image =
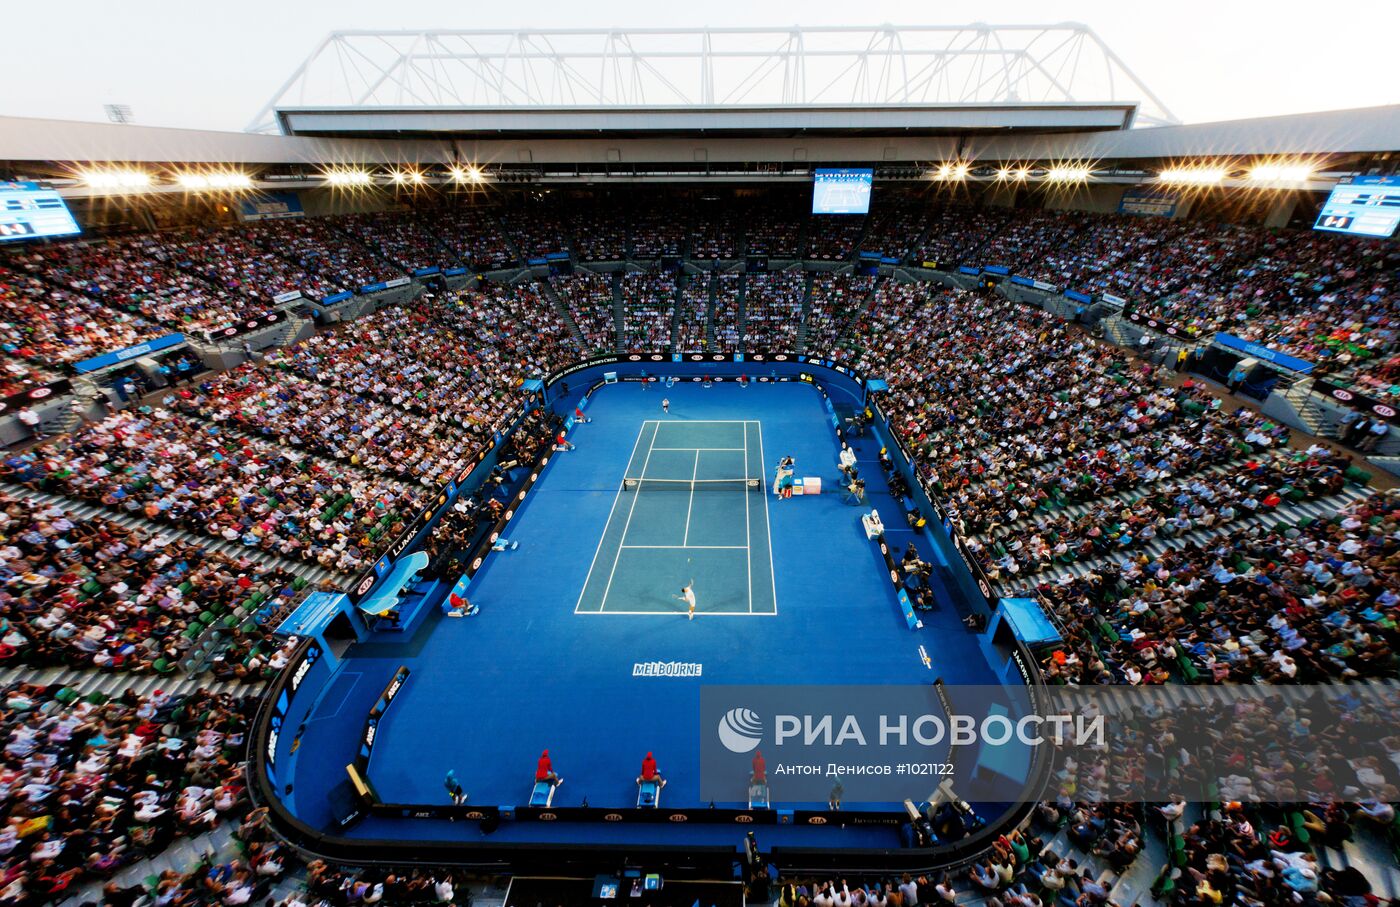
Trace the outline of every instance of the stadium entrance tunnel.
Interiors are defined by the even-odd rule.
[[[322,633],[305,638],[269,689],[254,726],[248,781],[256,800],[269,807],[277,830],[288,842],[310,855],[358,865],[452,865],[588,876],[639,860],[678,879],[733,878],[746,832],[755,831],[768,860],[783,869],[933,871],[969,861],[989,849],[998,836],[1024,822],[1043,791],[1051,767],[1047,746],[1036,747],[1017,778],[987,769],[995,784],[957,790],[928,778],[926,799],[880,806],[855,802],[837,812],[802,800],[784,809],[783,797],[717,804],[668,792],[651,805],[622,805],[598,790],[591,805],[583,782],[568,778],[569,804],[535,795],[522,767],[518,796],[470,791],[471,765],[460,766],[468,789],[431,796],[435,781],[403,779],[415,766],[370,761],[386,717],[392,718],[399,696],[512,698],[532,682],[489,647],[454,649],[450,683],[419,681],[416,657],[443,621],[430,619],[393,645],[355,640],[355,629],[335,620]],[[612,400],[637,399],[637,383],[662,388],[687,407],[717,386],[757,407],[768,392],[733,389],[735,384],[773,387],[782,418],[800,422],[835,456],[848,414],[871,412],[873,439],[861,443],[891,447],[893,468],[906,473],[914,506],[929,516],[926,543],[938,549],[958,611],[989,616],[991,606],[938,518],[939,514],[880,414],[874,392],[883,386],[836,362],[809,356],[708,354],[678,357],[633,353],[595,357],[559,370],[538,385],[539,398],[563,417],[580,405],[604,423]],[[1038,707],[1042,683],[1035,660],[1019,641],[984,634],[967,638],[988,660],[988,675]],[[596,497],[599,492],[550,481],[551,456],[542,457],[513,510],[529,508],[531,487],[543,489],[535,494]],[[887,578],[872,600],[894,600],[898,582],[893,547],[879,540],[869,576]],[[649,444],[699,470],[702,456],[741,457],[697,439],[679,454],[676,440],[658,444],[655,430]],[[569,618],[625,629],[645,645],[645,624],[657,617],[609,612]],[[456,727],[445,710],[433,733],[446,740],[503,734],[499,726]],[[783,618],[775,611],[748,613],[709,625],[742,632],[746,617],[778,627]],[[946,701],[947,689],[934,677],[926,657],[917,674]],[[396,802],[404,789],[427,793],[416,802]],[[610,399],[608,385],[632,386],[631,394]],[[918,636],[900,636],[913,661]],[[924,627],[911,613],[902,634]],[[517,709],[527,717],[538,701],[524,700]],[[741,450],[758,449],[744,429]],[[527,629],[517,643],[527,656],[530,642]],[[551,457],[578,469],[571,453]],[[962,629],[959,614],[943,615]]]

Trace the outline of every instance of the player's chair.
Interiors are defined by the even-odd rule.
[[[546,781],[535,781],[529,803],[530,807],[548,807],[552,805],[552,797],[556,786]]]
[[[638,793],[637,806],[641,808],[656,808],[659,804],[661,786],[656,779],[642,781],[638,786]]]

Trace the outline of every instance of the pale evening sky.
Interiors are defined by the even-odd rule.
[[[1169,0],[1150,4],[1137,0],[1044,0],[977,3],[812,0],[789,4],[710,0],[698,3],[615,0],[587,3],[539,0],[529,3],[447,2],[443,0],[242,0],[232,3],[155,0],[78,0],[59,4],[12,4],[5,15],[7,77],[0,95],[0,114],[86,120],[104,120],[103,103],[128,103],[139,124],[241,130],[326,32],[337,29],[657,27],[739,25],[835,25],[1083,22],[1091,26],[1183,122],[1191,122],[1400,103],[1395,56],[1385,50],[1400,41],[1400,1],[1330,0],[1326,3]]]

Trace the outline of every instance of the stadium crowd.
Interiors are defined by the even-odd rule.
[[[623,346],[701,349],[710,331],[720,349],[808,347],[889,381],[880,406],[987,577],[1004,589],[1037,589],[1066,636],[1042,661],[1046,678],[1059,684],[1296,683],[1395,677],[1400,600],[1395,572],[1400,496],[1372,495],[1317,521],[1288,518],[1290,502],[1332,499],[1354,475],[1351,461],[1321,446],[1297,449],[1285,428],[1245,408],[1229,412],[1199,383],[1160,371],[1049,316],[1004,299],[845,273],[813,274],[806,326],[800,324],[808,280],[802,272],[687,274],[630,273],[616,279],[582,270],[547,283],[491,284],[387,308],[173,392],[164,400],[111,414],[51,443],[8,454],[0,478],[18,488],[0,495],[0,663],[167,673],[211,626],[228,631],[212,676],[255,679],[279,669],[286,655],[249,617],[293,602],[306,584],[264,558],[273,554],[351,576],[370,564],[440,484],[478,456],[519,407],[521,383],[590,351],[616,348],[615,285],[623,303]],[[846,261],[859,249],[925,262],[998,264],[1050,283],[1113,293],[1199,337],[1221,329],[1321,362],[1336,379],[1394,399],[1397,252],[1391,246],[1293,231],[1059,212],[903,205],[870,219],[806,218],[781,210],[691,218],[659,205],[624,211],[447,209],[188,230],[9,253],[0,268],[4,393],[52,379],[74,361],[177,330],[213,329],[293,289],[319,296],[458,261],[483,269],[561,250],[604,260],[679,252],[710,261],[748,251]],[[205,692],[98,700],[59,690],[12,684],[4,698],[4,901],[44,900],[247,810],[239,769],[251,702]],[[1041,805],[1041,832],[1067,831],[1083,861],[1017,835],[1006,838],[963,879],[779,884],[779,904],[948,904],[967,890],[1019,907],[1109,904],[1111,877],[1137,860],[1155,812],[1064,800]],[[1385,825],[1383,802],[1300,807],[1298,821],[1232,803],[1192,824],[1162,813],[1181,870],[1164,889],[1183,904],[1361,903],[1369,889],[1359,874],[1315,865],[1299,824],[1324,841],[1345,839],[1362,822]],[[247,860],[156,881],[157,904],[209,897],[233,905],[261,897],[291,863],[256,816],[242,827]],[[306,904],[451,899],[450,877],[350,873],[312,865]],[[443,519],[429,544],[435,571],[447,577],[501,506],[490,485]],[[26,498],[22,489],[51,493],[145,519],[139,530]],[[558,426],[535,414],[513,441],[512,457],[530,463]],[[167,526],[240,546],[237,558],[162,532]]]
[[[119,869],[165,849],[175,838],[199,835],[246,812],[248,800],[243,781],[247,729],[256,708],[256,698],[204,692],[176,695],[157,690],[146,697],[130,692],[111,700],[99,693],[80,696],[75,690],[18,683],[5,687],[0,705],[0,732],[3,736],[4,824],[0,828],[0,859],[3,863],[4,887],[0,894],[7,903],[22,905],[58,902],[88,881],[105,879]],[[181,891],[163,879],[152,887],[170,904]],[[252,855],[255,863],[277,858],[278,845],[267,843]],[[194,897],[197,883],[192,878],[183,897]],[[225,897],[221,903],[247,903]]]

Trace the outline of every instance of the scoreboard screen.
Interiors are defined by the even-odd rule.
[[[873,180],[873,169],[816,169],[815,174],[812,214],[868,214]]]
[[[81,232],[67,205],[57,191],[43,188],[33,182],[0,182],[0,243],[50,237],[75,235]]]
[[[1393,235],[1400,224],[1400,176],[1356,176],[1344,178],[1335,186],[1322,208],[1313,229],[1318,230],[1376,237],[1388,237]]]

